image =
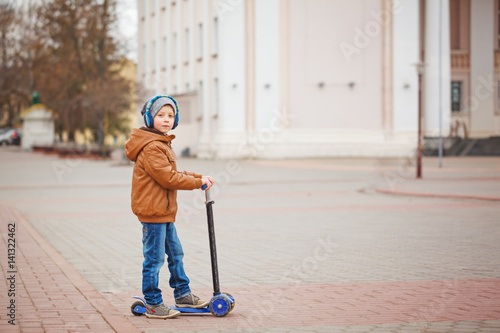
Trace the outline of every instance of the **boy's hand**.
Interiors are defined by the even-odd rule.
[[[206,176],[202,177],[202,185],[207,185],[207,189],[206,187],[205,191],[210,189],[214,183],[215,182],[213,178],[209,176]]]

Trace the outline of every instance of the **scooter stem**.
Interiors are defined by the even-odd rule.
[[[212,206],[214,202],[211,198],[210,194],[210,190],[205,191],[206,195],[206,203],[208,226],[209,239],[210,247],[211,261],[213,284],[214,296],[219,295],[220,293],[219,281],[217,260],[216,245],[214,226],[213,213]]]

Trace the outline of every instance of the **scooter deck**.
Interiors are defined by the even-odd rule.
[[[210,313],[210,310],[208,306],[207,306],[203,308],[195,309],[197,308],[180,308],[173,306],[168,306],[170,309],[178,311],[182,313],[200,314],[205,313]],[[137,302],[132,310],[133,313],[138,315],[147,313],[146,312],[146,308],[144,305],[145,300],[143,298],[139,297],[134,297],[134,298],[141,300],[142,304],[137,304]]]
[[[180,308],[173,306],[167,306],[171,309],[181,312],[181,314],[203,314],[210,313],[216,316],[224,316],[230,312],[234,309],[235,302],[234,298],[229,294],[225,293],[214,296],[207,307],[197,309],[195,308]],[[145,306],[146,302],[143,298],[138,296],[132,297],[139,300],[132,305],[131,310],[134,315],[139,316],[144,315],[147,311]]]
[[[210,311],[208,307],[198,309],[192,308],[177,308],[173,306],[167,306],[173,310],[176,310],[182,313],[200,314],[203,313],[210,313]],[[146,313],[146,309],[145,307],[140,305],[136,305],[132,312],[134,312],[138,314],[144,314]]]
[[[170,308],[174,310],[178,311],[182,313],[210,313],[209,307],[208,306],[203,308],[195,309],[197,308],[179,308],[172,306],[167,306]]]

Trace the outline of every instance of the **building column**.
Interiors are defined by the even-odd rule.
[[[405,140],[409,140],[416,143],[417,137],[416,133],[418,128],[418,98],[419,86],[417,68],[417,63],[419,63],[420,42],[420,34],[419,15],[421,15],[418,1],[406,0],[402,0],[397,3],[393,3],[392,11],[390,16],[388,15],[387,22],[392,17],[392,24],[387,23],[387,29],[392,35],[393,41],[386,41],[392,48],[392,60],[388,54],[387,56],[391,62],[391,71],[386,70],[387,81],[386,85],[384,109],[391,111],[391,115],[387,115],[383,123],[385,131],[393,130],[395,135],[399,135],[398,139]]]
[[[173,30],[177,37],[174,43],[176,43],[175,48],[176,53],[175,58],[176,58],[175,79],[173,76],[174,82],[174,86],[178,87],[175,90],[175,94],[179,94],[184,91],[184,87],[182,87],[183,79],[182,79],[184,63],[183,50],[185,43],[183,42],[184,38],[183,30],[182,25],[182,10],[181,6],[186,6],[182,1],[177,1],[173,9],[176,17],[174,21],[175,23]]]
[[[279,37],[280,41],[279,52],[280,65],[279,72],[280,70],[279,87],[280,101],[279,105],[280,109],[281,125],[282,129],[289,129],[289,123],[288,121],[289,117],[289,96],[290,86],[289,82],[290,78],[290,45],[289,41],[290,37],[290,0],[280,0],[279,7]]]
[[[396,7],[392,0],[381,0],[381,17],[383,24],[381,24],[382,33],[381,36],[382,44],[381,48],[382,56],[382,83],[381,98],[382,102],[381,109],[382,113],[381,116],[382,128],[386,135],[394,132],[393,120],[394,100],[393,102],[394,90],[393,64],[395,64],[397,60],[397,51],[394,47],[393,41],[395,36],[394,25],[398,23],[393,18],[394,9]],[[407,39],[411,39],[411,37],[406,35]],[[403,45],[407,48],[409,45]],[[404,32],[408,32],[407,28]]]
[[[447,136],[449,132],[451,113],[451,76],[450,43],[449,10],[449,0],[427,0],[425,6],[425,62],[426,64],[424,78],[424,134],[430,136],[439,136],[439,127],[441,127],[443,136]],[[442,115],[440,120],[440,111],[441,109]]]
[[[244,2],[245,8],[245,67],[246,71],[245,74],[246,86],[245,103],[246,125],[246,130],[247,136],[252,136],[255,131],[255,98],[256,94],[255,89],[255,71],[256,67],[255,52],[255,0],[248,0]]]
[[[199,158],[209,159],[213,157],[212,142],[212,136],[210,132],[211,113],[210,110],[211,105],[210,92],[210,88],[211,84],[210,79],[210,66],[211,50],[212,46],[211,41],[211,37],[212,25],[210,11],[211,4],[208,0],[204,0],[202,8],[203,18],[203,52],[202,57],[203,61],[202,68],[202,86],[198,85],[198,95],[201,100],[200,107],[202,108],[201,113],[202,118],[201,131],[198,147],[197,156]]]
[[[494,35],[495,31],[494,18],[494,0],[483,0],[479,1],[471,1],[471,30],[470,41],[471,45],[470,50],[470,94],[468,103],[470,115],[470,137],[487,137],[493,134],[494,130],[495,87],[494,68]]]
[[[187,81],[189,84],[189,90],[185,90],[187,94],[197,89],[197,82],[195,82],[195,73],[197,53],[196,47],[197,45],[197,38],[198,24],[196,20],[195,9],[195,5],[194,0],[190,0],[188,3],[188,20],[190,21],[188,25],[190,27],[189,36],[189,66],[188,70],[189,72]]]

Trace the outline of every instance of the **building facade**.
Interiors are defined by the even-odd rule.
[[[498,0],[349,0],[138,0],[139,26],[137,80],[147,88],[141,94],[142,99],[157,94],[170,94],[179,102],[181,125],[174,131],[178,136],[175,145],[178,152],[189,148],[191,154],[203,158],[274,158],[360,156],[383,157],[407,156],[415,150],[417,141],[419,84],[416,65],[422,61],[426,64],[423,76],[423,132],[425,136],[454,135],[474,137],[494,136],[500,133],[500,116],[498,110],[498,19],[499,13]]]

